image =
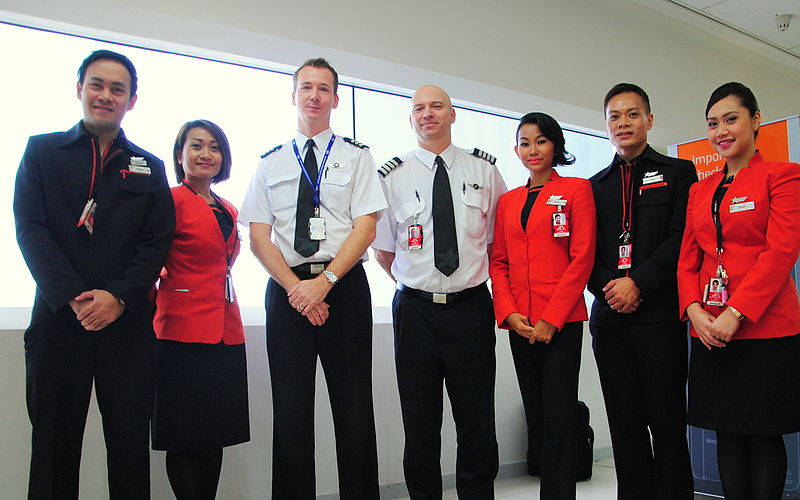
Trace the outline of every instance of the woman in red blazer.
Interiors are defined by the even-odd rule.
[[[593,266],[596,237],[595,207],[590,183],[584,179],[562,177],[552,169],[555,165],[571,165],[575,160],[565,149],[565,140],[559,124],[551,116],[541,113],[530,113],[521,118],[517,133],[515,151],[530,175],[529,183],[505,194],[499,199],[490,267],[495,314],[499,328],[513,330],[509,337],[528,426],[528,465],[530,473],[541,476],[541,499],[575,499],[575,432],[577,417],[577,393],[584,320],[588,319],[583,293]]]
[[[211,499],[215,497],[221,468],[223,447],[248,441],[249,435],[246,359],[242,321],[232,284],[230,270],[241,247],[236,227],[237,209],[211,191],[211,185],[230,177],[231,155],[227,137],[216,124],[205,120],[187,122],[180,130],[174,145],[175,174],[180,185],[172,189],[176,216],[176,228],[172,245],[160,277],[154,326],[158,340],[156,348],[156,396],[153,422],[153,449],[167,451],[166,464],[169,481],[177,499]]]
[[[800,254],[800,164],[764,161],[755,145],[761,118],[754,94],[741,83],[731,82],[716,89],[707,104],[706,115],[709,142],[726,160],[725,169],[691,186],[685,229],[678,268],[678,279],[681,314],[691,320],[692,349],[689,376],[689,424],[716,431],[719,474],[726,499],[781,499],[786,473],[786,455],[782,435],[800,430],[800,303],[790,272]]]

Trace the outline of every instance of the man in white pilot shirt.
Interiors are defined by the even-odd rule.
[[[495,347],[494,317],[491,298],[486,285],[497,199],[506,189],[493,157],[479,150],[464,150],[451,145],[451,128],[456,114],[447,93],[438,87],[427,85],[418,89],[412,99],[411,125],[416,134],[419,148],[400,158],[395,157],[379,169],[389,206],[378,226],[378,234],[373,245],[378,262],[399,285],[393,301],[396,367],[406,441],[404,457],[405,480],[412,500],[442,499],[440,459],[442,410],[443,406],[442,382],[446,383],[456,425],[458,447],[456,480],[459,499],[494,499],[493,481],[499,468],[494,415]],[[422,242],[416,238],[421,229]]]
[[[314,397],[316,361],[318,356],[325,372],[335,429],[340,496],[344,500],[378,500],[377,454],[371,383],[372,321],[369,287],[361,261],[366,258],[366,250],[374,237],[377,218],[386,205],[371,155],[364,144],[332,134],[329,115],[338,104],[338,75],[325,59],[309,59],[295,73],[292,100],[298,111],[298,132],[293,140],[264,153],[239,213],[239,221],[250,227],[251,249],[271,276],[266,291],[266,336],[273,397],[273,450],[272,499],[315,499],[314,426]]]

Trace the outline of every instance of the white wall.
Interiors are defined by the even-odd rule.
[[[121,41],[160,40],[197,53],[227,55],[246,62],[273,61],[291,69],[308,56],[324,55],[330,58],[342,75],[406,91],[426,82],[437,82],[449,90],[454,98],[521,113],[536,109],[549,112],[562,122],[594,129],[602,129],[602,96],[612,84],[624,80],[640,83],[650,94],[657,121],[650,140],[661,147],[705,134],[703,112],[708,95],[717,85],[736,78],[751,86],[761,102],[765,121],[796,114],[800,108],[800,61],[779,64],[641,5],[625,0],[506,0],[495,2],[480,0],[408,0],[404,2],[369,2],[360,0],[288,2],[273,0],[76,0],[68,3],[55,0],[0,0],[0,19],[27,20],[49,26],[60,23],[87,27]]]

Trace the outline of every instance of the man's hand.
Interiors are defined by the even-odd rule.
[[[307,309],[313,308],[323,301],[332,287],[333,286],[324,275],[320,274],[315,278],[301,281],[290,289],[287,296],[291,306],[302,314]]]
[[[326,322],[329,316],[329,305],[323,301],[314,306],[305,308],[301,314],[307,318],[314,326],[321,326]]]
[[[640,291],[633,280],[629,277],[624,277],[611,280],[603,289],[605,293],[605,298],[611,309],[621,313],[633,313],[643,301],[640,295]]]
[[[70,305],[76,313],[76,317],[83,327],[88,331],[99,331],[117,319],[124,312],[125,306],[113,295],[105,290],[93,289],[82,293],[70,301]]]

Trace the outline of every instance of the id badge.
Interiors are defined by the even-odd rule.
[[[325,219],[322,217],[310,217],[309,220],[309,236],[311,240],[326,240],[326,234]]]
[[[709,278],[709,283],[705,285],[704,296],[704,302],[709,305],[722,307],[726,305],[728,296],[724,281],[720,278]]]
[[[408,227],[408,249],[413,251],[422,249],[423,241],[423,230],[421,224],[413,224]]]
[[[225,298],[229,303],[233,303],[235,300],[235,295],[233,287],[233,282],[231,274],[226,274],[225,283]]]
[[[552,214],[553,237],[566,237],[570,235],[569,228],[568,214],[563,212],[556,212]]]
[[[619,246],[618,269],[630,269],[632,261],[632,244],[623,244]]]
[[[82,226],[86,228],[90,235],[93,234],[94,216],[96,209],[97,205],[93,198],[88,200],[84,208],[77,224],[77,228]]]

